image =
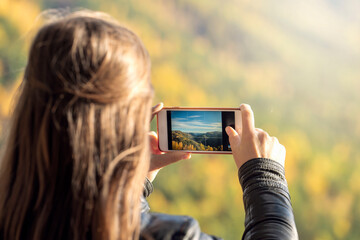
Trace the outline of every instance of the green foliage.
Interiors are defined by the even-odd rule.
[[[156,101],[163,101],[165,105],[235,107],[244,102],[250,103],[256,115],[256,124],[278,138],[287,150],[286,170],[297,225],[301,239],[357,239],[360,234],[360,160],[358,149],[360,142],[360,97],[358,93],[360,88],[360,25],[359,4],[357,0],[341,1],[328,0],[284,1],[280,4],[270,1],[226,0],[222,1],[190,0],[155,1],[147,0],[123,0],[41,1],[35,2],[3,0],[0,6],[0,77],[0,120],[7,118],[4,104],[9,97],[6,89],[18,78],[17,69],[24,67],[26,58],[22,36],[25,32],[24,25],[29,24],[29,14],[23,17],[24,8],[39,13],[40,9],[60,6],[85,7],[110,13],[138,34],[148,49],[152,59],[153,70],[152,79],[156,92]],[[192,159],[168,167],[160,172],[155,182],[155,191],[149,199],[153,211],[190,215],[198,219],[203,231],[229,239],[239,239],[243,231],[243,213],[241,190],[237,179],[235,166],[230,156],[193,155]]]

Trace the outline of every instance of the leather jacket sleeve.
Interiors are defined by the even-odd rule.
[[[141,219],[140,236],[140,240],[170,239],[199,240],[221,240],[221,238],[202,233],[200,227],[198,223],[194,218],[187,216],[178,216],[159,213],[149,213],[150,208],[148,203],[145,198],[149,196],[152,193],[153,189],[152,183],[147,179],[145,180],[143,196],[141,199]]]
[[[298,236],[290,200],[290,196],[285,178],[285,171],[283,166],[276,162],[269,159],[257,158],[246,162],[239,170],[238,174],[240,183],[243,189],[243,199],[245,211],[245,230],[242,239],[298,239]]]
[[[245,218],[245,229],[242,239],[298,239],[297,233],[288,190],[283,167],[274,160],[257,158],[246,162],[239,170],[238,174],[240,183],[243,189],[243,197],[246,217]],[[150,181],[146,180],[144,194],[141,200],[141,234],[140,239],[176,239],[199,240],[219,240],[219,238],[202,233],[198,223],[195,219],[187,216],[175,216],[157,213],[149,213],[150,207],[145,199],[152,191],[152,185]]]

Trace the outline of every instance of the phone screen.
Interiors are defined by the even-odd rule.
[[[168,137],[168,146],[169,150],[180,150],[203,151],[231,151],[231,149],[225,129],[228,126],[235,128],[235,115],[234,111],[197,111],[179,110],[173,111],[169,110],[167,113]]]

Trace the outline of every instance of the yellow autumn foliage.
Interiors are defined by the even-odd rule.
[[[149,52],[152,60],[152,81],[155,91],[155,102],[162,101],[167,106],[237,107],[242,101],[251,104],[255,112],[257,126],[278,137],[280,142],[286,147],[286,175],[291,194],[295,217],[301,239],[357,239],[360,234],[358,219],[360,215],[360,155],[358,148],[360,135],[359,106],[360,46],[360,27],[355,0],[337,2],[336,8],[328,1],[290,1],[275,5],[268,1],[208,1],[204,0],[156,1],[149,0],[119,1],[105,0],[101,1],[85,0],[82,7],[90,6],[94,9],[106,11],[139,35]],[[174,164],[161,171],[154,182],[155,191],[149,199],[153,211],[190,215],[199,220],[202,230],[227,239],[239,239],[243,231],[243,220],[242,191],[237,179],[235,164],[230,156],[193,154],[192,159]],[[45,1],[11,0],[0,0],[0,17],[10,26],[0,25],[0,78],[7,74],[6,85],[0,84],[0,121],[7,121],[13,108],[12,100],[21,81],[19,66],[14,67],[10,64],[24,63],[28,32],[36,29],[37,17],[44,8]],[[195,145],[186,145],[173,141],[173,149],[195,150]],[[216,150],[200,143],[200,150]],[[0,122],[0,145],[3,136]],[[350,17],[341,17],[344,12]],[[54,5],[62,1],[52,1]]]
[[[35,21],[39,15],[41,11],[41,9],[37,3],[33,1],[21,0],[0,0],[0,16],[6,16],[6,19],[13,23],[21,34],[26,34],[34,27]]]

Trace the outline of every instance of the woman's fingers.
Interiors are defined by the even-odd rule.
[[[163,107],[163,103],[161,102],[159,103],[153,107],[152,108],[152,112],[151,121],[157,113],[161,111]]]
[[[178,152],[172,152],[164,153],[159,150],[158,143],[158,137],[156,133],[155,132],[151,132],[149,133],[150,143],[150,148],[152,153],[149,172],[150,171],[160,169],[163,167],[173,163],[181,160],[188,159],[192,156],[190,153]]]
[[[181,160],[189,159],[191,158],[191,154],[190,153],[178,152],[167,152],[169,153],[159,154],[154,154],[151,156],[151,160],[150,167],[149,171],[157,170],[162,168],[173,163],[177,162]]]
[[[276,157],[278,158],[275,158],[279,160],[277,161],[284,166],[285,166],[286,150],[286,148],[281,144],[277,141],[278,149],[278,155]]]
[[[267,132],[261,129],[255,127],[255,123],[253,111],[252,111],[250,106],[246,104],[242,104],[240,107],[242,118],[242,126],[241,131],[236,131],[229,127],[226,128],[235,162],[239,168],[246,162],[251,159],[256,158],[269,158],[278,162],[283,165],[285,161],[285,148],[279,142],[276,137],[271,137]]]
[[[262,142],[262,143],[267,141],[270,137],[268,133],[263,130],[259,128],[256,128],[255,131],[260,142]]]
[[[160,169],[166,166],[179,161],[182,160],[191,158],[191,154],[189,153],[175,152],[169,152],[171,153],[157,154],[152,154],[151,159],[149,171],[147,175],[147,178],[152,182],[155,178]]]
[[[225,128],[225,130],[228,136],[229,136],[229,140],[230,144],[232,147],[232,148],[241,144],[240,143],[241,138],[238,131],[236,131],[231,127],[229,126]]]
[[[242,133],[244,134],[248,134],[253,132],[255,128],[254,114],[251,108],[248,104],[241,104],[240,107],[242,119]]]

